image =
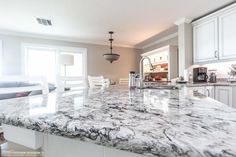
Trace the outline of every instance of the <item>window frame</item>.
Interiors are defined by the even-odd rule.
[[[82,73],[85,81],[84,82],[86,87],[87,81],[86,82],[87,74],[87,48],[73,47],[62,46],[54,45],[43,44],[27,43],[22,43],[21,46],[21,74],[23,75],[27,75],[26,70],[26,63],[27,65],[26,58],[26,53],[28,48],[44,49],[51,50],[55,50],[56,54],[56,72],[57,76],[56,77],[60,76],[60,69],[59,60],[60,54],[64,52],[77,53],[81,53],[83,57],[82,60],[84,64],[81,65],[83,65],[82,70],[83,68],[83,72]]]

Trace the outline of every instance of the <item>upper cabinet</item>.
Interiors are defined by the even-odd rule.
[[[233,4],[233,5],[218,11],[208,16],[193,22],[193,49],[194,63],[200,63],[220,61],[223,60],[236,59],[236,42],[235,44],[236,38],[236,4]]]
[[[214,18],[200,23],[196,23],[193,28],[194,38],[193,42],[194,41],[193,45],[194,49],[194,61],[195,63],[200,62],[210,61],[214,60],[218,60],[218,37],[217,28],[218,30],[217,23],[217,18]]]
[[[219,16],[219,45],[220,59],[227,59],[236,58],[236,8],[233,9],[228,11],[227,11]]]

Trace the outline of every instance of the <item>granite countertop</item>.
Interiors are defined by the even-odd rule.
[[[130,90],[126,87],[116,86],[105,89],[91,89],[73,92],[59,93],[52,93],[48,95],[13,99],[0,101],[0,121],[6,124],[52,134],[76,139],[89,142],[96,144],[145,155],[149,156],[166,157],[204,157],[236,157],[236,110],[214,100],[206,97],[195,95],[191,93],[186,94],[184,88],[180,90],[153,90],[149,89],[141,90]]]
[[[152,85],[158,85],[162,84],[166,85],[164,84],[171,85],[181,85],[189,87],[193,87],[206,86],[233,86],[231,87],[236,86],[236,82],[235,82],[219,81],[215,83],[205,82],[207,83],[202,82],[196,83],[179,83],[163,82],[145,82],[145,84]]]
[[[220,82],[212,83],[206,82],[208,83],[187,83],[186,85],[190,87],[207,86],[236,86],[236,83],[226,82]]]

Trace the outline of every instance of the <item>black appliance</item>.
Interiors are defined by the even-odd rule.
[[[199,68],[194,68],[193,71],[193,82],[196,83],[202,83],[207,82],[208,77],[207,72],[207,68],[205,67],[197,67]]]

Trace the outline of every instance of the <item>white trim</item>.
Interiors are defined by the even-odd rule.
[[[188,24],[192,22],[192,18],[188,17],[184,17],[178,20],[173,24],[178,25],[185,23],[189,23]]]
[[[192,24],[195,24],[208,19],[211,18],[213,18],[224,12],[235,8],[236,7],[236,3],[234,3],[226,7],[212,13],[197,20],[192,22]]]
[[[0,76],[2,76],[3,68],[3,42],[4,41],[0,40]]]
[[[170,45],[168,45],[157,49],[155,49],[151,51],[146,52],[140,55],[143,56],[147,56],[155,54],[160,52],[169,51],[170,47]]]
[[[17,32],[9,30],[6,30],[0,29],[0,34],[5,35],[16,36],[20,37],[24,37],[40,39],[54,40],[68,42],[73,42],[83,44],[91,44],[96,45],[109,46],[109,43],[103,42],[97,42],[87,41],[75,38],[59,36],[54,36],[38,34],[34,34],[23,32]],[[118,44],[114,43],[113,45],[116,47],[120,47],[133,48],[137,48],[138,50],[138,47],[136,47],[133,45],[122,44]]]
[[[178,36],[178,32],[171,34],[159,39],[144,46],[141,48],[143,49],[147,48],[160,43],[171,39]]]
[[[22,43],[21,46],[27,47],[31,47],[35,48],[35,47],[51,49],[55,50],[56,49],[60,51],[71,51],[76,52],[74,51],[78,52],[76,51],[82,51],[86,50],[87,52],[87,49],[86,48],[72,47],[63,46],[55,45],[43,44],[27,43]]]

